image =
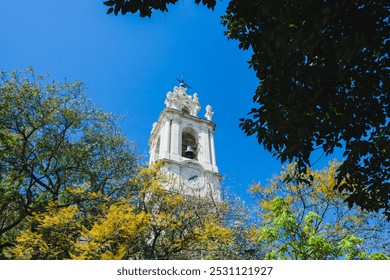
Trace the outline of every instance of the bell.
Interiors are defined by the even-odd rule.
[[[184,156],[188,158],[193,159],[195,158],[195,154],[193,150],[192,146],[188,145],[185,152],[184,151]]]

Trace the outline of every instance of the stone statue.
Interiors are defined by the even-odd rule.
[[[172,108],[173,102],[175,98],[173,93],[169,91],[166,96],[165,104],[167,106],[165,107]]]
[[[196,102],[198,102],[198,95],[199,94],[195,93],[193,95],[193,100]]]
[[[206,107],[206,112],[205,116],[208,121],[212,121],[212,118],[214,114],[214,112],[212,112],[212,106],[208,105]]]

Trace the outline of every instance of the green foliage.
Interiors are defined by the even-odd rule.
[[[336,170],[341,163],[331,162],[330,167],[319,171],[307,170],[307,173],[300,175],[302,180],[285,182],[287,177],[296,176],[294,164],[285,168],[282,173],[271,180],[269,185],[262,187],[258,184],[252,187],[252,193],[258,198],[259,204],[257,209],[261,219],[261,224],[252,228],[251,232],[253,239],[261,243],[262,249],[266,252],[265,259],[388,259],[390,254],[389,247],[390,228],[384,217],[356,208],[349,209],[344,203],[344,197],[332,190],[337,174]]]
[[[168,11],[167,5],[171,4],[175,4],[178,0],[146,0],[142,1],[138,0],[111,0],[103,2],[105,6],[111,7],[107,10],[107,14],[113,13],[116,15],[118,15],[120,11],[122,15],[129,13],[135,13],[139,12],[140,17],[150,17],[153,10],[158,10],[164,12]],[[196,5],[201,3],[207,7],[213,10],[216,4],[216,0],[195,0]]]
[[[120,133],[116,117],[102,112],[93,105],[83,92],[84,86],[81,82],[65,83],[49,82],[47,78],[35,75],[31,68],[24,72],[0,73],[0,219],[0,258],[4,247],[11,246],[17,233],[26,226],[28,216],[45,211],[50,202],[59,201],[62,206],[77,205],[81,211],[85,211],[93,216],[93,212],[98,210],[94,206],[106,196],[113,200],[128,193],[126,183],[134,171],[136,164],[135,148]]]
[[[284,162],[298,161],[298,171],[303,173],[310,164],[310,155],[315,150],[321,149],[327,155],[333,153],[334,149],[343,146],[345,160],[339,168],[337,188],[349,195],[345,198],[351,206],[355,203],[365,209],[377,211],[383,208],[390,219],[390,173],[389,158],[390,132],[389,119],[390,115],[389,98],[390,75],[389,60],[390,7],[388,1],[307,1],[231,0],[222,22],[228,29],[225,35],[240,42],[240,48],[253,50],[253,54],[249,63],[255,71],[260,83],[253,98],[257,106],[250,111],[250,118],[241,120],[241,126],[247,135],[256,135],[258,142]]]
[[[346,259],[366,259],[368,254],[361,253],[358,247],[364,240],[348,234],[337,242],[328,239],[323,234],[319,232],[318,224],[322,222],[322,218],[316,213],[310,212],[304,217],[303,221],[299,221],[292,211],[289,208],[289,204],[280,197],[277,197],[269,203],[269,207],[271,224],[265,226],[259,230],[259,241],[274,249],[268,251],[265,257],[267,259],[337,259],[343,257]],[[276,243],[280,246],[275,246]]]

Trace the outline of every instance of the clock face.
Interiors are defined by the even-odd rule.
[[[203,172],[197,169],[191,168],[187,168],[182,170],[182,176],[184,184],[184,186],[188,187],[192,189],[201,189],[204,187],[205,181],[205,177]]]

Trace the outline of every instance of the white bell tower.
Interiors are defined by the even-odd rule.
[[[215,154],[214,137],[215,125],[212,121],[213,113],[210,105],[206,105],[206,110],[205,119],[196,116],[200,109],[197,92],[192,95],[188,95],[186,86],[182,81],[179,86],[175,86],[173,92],[169,91],[166,96],[165,103],[166,107],[161,113],[157,122],[153,124],[151,135],[149,140],[150,154],[150,163],[160,160],[164,162],[164,167],[174,178],[172,186],[167,186],[171,190],[181,192],[186,195],[208,198],[219,201],[220,199],[220,186],[221,176],[218,171]]]

